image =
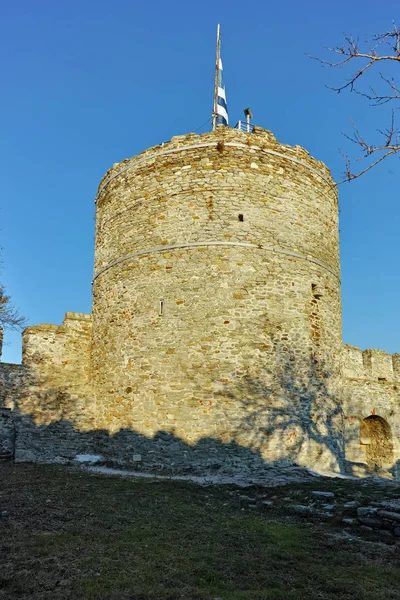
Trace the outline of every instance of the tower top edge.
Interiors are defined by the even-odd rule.
[[[157,156],[170,151],[177,151],[186,147],[216,144],[220,142],[234,145],[239,144],[250,149],[257,149],[272,152],[306,165],[317,172],[335,188],[335,183],[330,170],[324,163],[311,156],[307,150],[298,145],[293,146],[280,143],[271,131],[254,125],[252,132],[247,132],[220,125],[213,131],[202,133],[190,133],[174,136],[169,140],[146,149],[138,154],[114,164],[105,174],[99,185],[98,192],[100,192],[106,183],[118,173],[127,169],[130,165],[153,156]]]

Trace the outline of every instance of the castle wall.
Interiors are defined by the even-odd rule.
[[[91,315],[76,313],[67,313],[61,326],[44,324],[27,328],[23,333],[23,360],[22,365],[0,363],[0,405],[4,414],[12,417],[16,431],[17,441],[15,452],[15,460],[53,460],[57,455],[73,458],[81,445],[80,433],[94,429],[95,414],[90,382]]]
[[[10,364],[0,363],[0,460],[14,458],[15,454],[16,430],[16,417],[14,410],[16,400],[19,396],[24,380],[25,370],[22,365]],[[0,355],[1,353],[1,343],[0,345]],[[0,338],[2,337],[0,332]]]
[[[54,388],[63,392],[70,397],[81,394],[87,390],[90,384],[90,356],[92,321],[91,315],[66,312],[62,326],[43,324],[26,328],[23,334],[23,363],[26,368],[30,369],[31,375],[39,385],[42,380],[48,388]]]
[[[102,404],[102,428],[113,433],[125,428],[150,439],[162,430],[191,445],[206,439],[227,445],[233,443],[255,449],[267,463],[284,460],[336,468],[340,451],[341,411],[336,391],[341,340],[341,318],[336,191],[326,167],[309,156],[303,149],[279,145],[270,133],[259,129],[252,134],[224,128],[208,134],[183,136],[114,167],[102,181],[97,198],[95,273],[93,288],[93,380],[98,402]]]
[[[371,349],[363,351],[353,346],[344,345],[342,358],[344,379],[342,385],[343,406],[345,423],[346,459],[351,463],[359,463],[361,467],[367,462],[367,445],[362,438],[362,422],[369,417],[374,416],[383,419],[390,429],[390,443],[392,451],[385,468],[392,471],[394,475],[399,475],[400,447],[400,385],[399,354],[391,355],[381,350]],[[353,468],[354,474],[362,474],[363,469],[357,469],[357,464]]]

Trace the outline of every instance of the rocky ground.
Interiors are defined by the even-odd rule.
[[[315,477],[268,487],[244,482],[240,486],[227,482],[223,486],[209,481],[196,483],[150,477],[122,477],[89,472],[81,467],[2,463],[0,467],[0,549],[2,560],[0,579],[0,600],[295,600],[399,600],[400,562],[399,551],[400,485],[377,478],[356,480],[327,477]]]
[[[134,478],[143,478],[155,481],[188,481],[205,486],[232,485],[238,488],[249,488],[252,493],[231,492],[247,505],[247,509],[269,508],[271,513],[284,511],[288,513],[310,518],[314,521],[322,520],[338,527],[343,526],[343,535],[353,537],[362,537],[390,544],[400,543],[400,483],[381,477],[373,476],[362,479],[354,477],[344,477],[334,473],[319,474],[310,472],[300,468],[279,469],[268,478],[256,480],[215,475],[211,476],[157,476],[147,473],[101,467],[82,465],[82,468],[90,472],[104,475]],[[282,493],[276,493],[271,496],[270,488],[280,488],[284,490],[290,490],[291,494],[282,497]],[[335,491],[326,490],[333,487]]]

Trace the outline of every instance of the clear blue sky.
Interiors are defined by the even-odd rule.
[[[146,2],[91,0],[23,0],[2,4],[0,59],[2,90],[0,97],[1,138],[0,147],[0,242],[4,263],[1,279],[30,324],[61,323],[65,311],[90,312],[94,230],[94,198],[99,180],[111,165],[150,146],[198,128],[211,116],[216,23],[221,22],[223,59],[230,119],[234,122],[242,117],[242,109],[251,105],[255,123],[273,132],[280,142],[304,146],[311,154],[327,163],[337,179],[344,168],[338,148],[352,150],[340,133],[350,128],[350,116],[368,132],[383,124],[384,112],[369,107],[361,98],[329,92],[323,85],[339,83],[346,73],[326,70],[305,56],[306,52],[323,55],[322,45],[340,45],[344,31],[364,35],[385,30],[399,17],[398,2],[362,0],[264,2],[159,0]],[[398,189],[399,163],[396,158],[340,190],[343,312],[344,341],[364,348],[377,347],[391,352],[400,351],[399,282],[399,239],[400,207]],[[8,333],[3,361],[20,361],[20,336]]]

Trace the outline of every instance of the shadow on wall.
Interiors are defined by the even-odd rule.
[[[3,446],[11,457],[10,444],[14,446],[14,457],[16,461],[69,462],[79,454],[99,454],[106,465],[167,474],[216,474],[252,477],[270,473],[271,469],[286,468],[295,466],[316,471],[334,471],[344,474],[353,474],[352,465],[344,459],[343,417],[339,394],[329,390],[335,389],[337,374],[332,375],[322,361],[305,360],[301,363],[287,352],[274,354],[277,363],[263,374],[263,381],[246,374],[214,395],[214,406],[224,412],[227,403],[235,406],[235,419],[228,421],[229,415],[215,434],[204,436],[195,443],[187,443],[173,426],[147,437],[131,428],[124,428],[115,433],[93,427],[86,408],[94,406],[87,400],[46,385],[46,381],[33,382],[25,372],[22,386],[14,396],[14,408],[10,410],[3,409],[0,415],[0,437],[9,439]],[[32,409],[28,411],[27,398]],[[7,420],[8,428],[2,426]],[[81,417],[84,412],[86,421]]]
[[[234,433],[235,439],[243,443],[247,440],[251,440],[251,447],[262,455],[268,438],[276,453],[282,448],[291,462],[322,470],[330,470],[344,473],[348,470],[345,462],[343,414],[337,388],[334,393],[329,391],[327,383],[332,375],[317,360],[304,361],[299,370],[299,361],[281,355],[273,370],[279,374],[278,384],[267,387],[259,380],[246,377],[228,393],[241,409],[243,415]]]

